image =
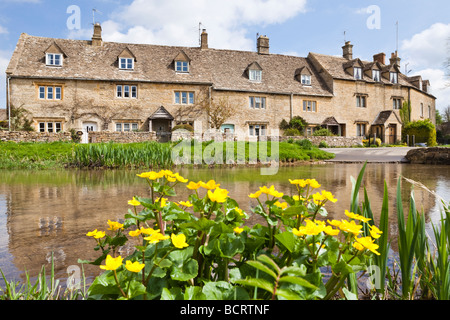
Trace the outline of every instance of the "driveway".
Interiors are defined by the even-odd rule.
[[[328,162],[366,162],[387,163],[408,162],[405,157],[409,150],[413,149],[413,147],[382,147],[378,148],[322,148],[322,150],[335,154],[335,159],[325,160]]]

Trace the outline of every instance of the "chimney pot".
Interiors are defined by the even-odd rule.
[[[92,38],[92,45],[95,46],[101,46],[102,44],[102,34],[101,36],[102,30],[101,26],[99,23],[95,23],[94,26],[94,32]]]
[[[352,50],[353,46],[350,42],[351,41],[346,41],[344,46],[342,47],[343,51],[343,57],[348,60],[352,60],[353,58]]]
[[[266,36],[262,36],[262,35],[258,37],[257,42],[257,48],[258,54],[269,54],[269,38]]]
[[[381,64],[385,65],[385,55],[386,57],[385,53],[378,53],[373,56],[373,61],[375,62],[379,62]]]
[[[396,50],[395,53],[391,53],[390,64],[393,65],[397,65],[395,66],[400,67],[400,62],[401,58],[398,57],[398,53]]]

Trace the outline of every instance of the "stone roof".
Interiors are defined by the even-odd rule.
[[[392,110],[384,110],[386,111],[381,111],[377,116],[372,125],[384,125],[386,122],[391,116],[393,114],[398,122],[401,123],[401,121],[398,117],[396,113]]]
[[[258,54],[257,52],[232,50],[204,49],[197,47],[186,47],[103,42],[101,46],[93,46],[90,41],[47,38],[21,34],[17,46],[6,72],[14,77],[24,77],[44,79],[75,79],[115,81],[200,84],[213,85],[214,89],[223,90],[273,93],[294,94],[331,97],[332,93],[315,70],[313,64],[307,58],[275,54]],[[63,67],[49,67],[45,65],[45,52],[52,44],[56,44],[65,54]],[[118,57],[125,49],[129,50],[135,58],[135,68],[131,71],[118,69]],[[174,60],[181,52],[190,58],[189,73],[176,73],[174,66]],[[256,63],[263,69],[261,82],[253,82],[249,80],[245,70],[251,63]],[[312,71],[311,80],[311,86],[303,86],[295,77],[295,71],[300,68],[307,68]]]

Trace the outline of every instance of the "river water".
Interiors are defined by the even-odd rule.
[[[122,219],[130,207],[127,203],[134,196],[149,196],[148,185],[135,175],[142,171],[124,170],[69,170],[47,171],[0,171],[0,268],[8,280],[24,281],[26,270],[32,277],[38,274],[43,264],[49,270],[51,258],[53,254],[57,277],[63,282],[70,270],[81,267],[77,259],[95,259],[99,253],[94,251],[95,241],[84,234],[94,229],[107,230],[107,219],[116,220]],[[335,204],[329,202],[326,207],[330,218],[339,219],[344,218],[344,211],[350,207],[351,177],[357,178],[363,164],[349,164],[329,163],[280,167],[276,175],[262,175],[259,168],[240,167],[228,168],[182,168],[178,171],[183,176],[193,181],[213,179],[229,191],[229,195],[237,201],[243,209],[249,212],[256,204],[254,200],[249,198],[248,194],[257,191],[260,186],[273,184],[277,190],[290,195],[295,189],[287,179],[304,178],[314,178],[322,184],[321,188],[332,192],[338,200]],[[431,166],[394,163],[386,164],[374,164],[369,163],[366,168],[363,183],[369,195],[376,222],[380,211],[383,194],[383,182],[387,183],[389,194],[391,232],[394,249],[396,230],[395,196],[397,180],[400,176],[419,182],[448,201],[450,197],[450,170],[448,166]],[[439,218],[441,208],[440,201],[433,194],[416,186],[413,193],[418,207],[426,213],[427,222],[436,222]],[[97,266],[83,265],[84,271],[89,280],[99,274],[101,270]],[[191,191],[181,185],[174,200],[186,200]],[[411,192],[411,183],[402,179],[402,196],[405,201]],[[251,216],[248,221],[249,225],[262,222],[258,216]]]

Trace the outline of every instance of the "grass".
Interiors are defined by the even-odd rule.
[[[64,142],[42,143],[25,142],[21,143],[9,142],[0,142],[0,169],[54,169],[70,167],[81,168],[143,168],[172,167],[174,163],[172,157],[173,148],[178,144],[170,143],[147,142],[122,144],[118,143],[79,144]],[[333,158],[334,154],[329,153],[312,146],[304,146],[297,143],[279,142],[279,161],[288,163],[299,161],[324,160]],[[224,155],[219,159],[227,159],[227,148],[230,144],[209,141],[201,144],[202,164],[212,164],[204,160],[207,154],[212,158],[216,155]],[[262,144],[254,142],[246,142],[242,144],[234,142],[233,146],[233,160],[238,162],[238,149],[243,146],[245,150],[243,162],[247,164],[253,160],[250,156],[252,150],[256,150],[255,154],[259,154],[259,148]],[[258,157],[258,161],[270,160],[272,144],[268,143],[267,157]],[[194,163],[195,157],[194,144],[192,141],[190,159],[187,163]],[[214,164],[221,163],[214,160]]]

